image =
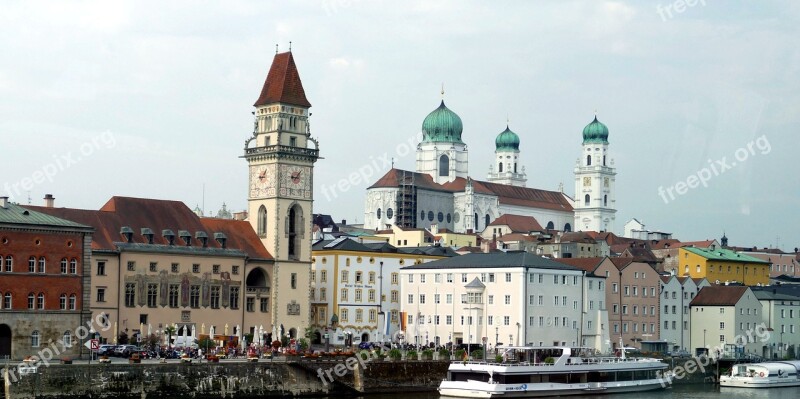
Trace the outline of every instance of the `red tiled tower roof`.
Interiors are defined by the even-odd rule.
[[[274,103],[282,103],[306,107],[312,107],[307,99],[291,52],[276,53],[260,95],[254,106],[259,106]]]

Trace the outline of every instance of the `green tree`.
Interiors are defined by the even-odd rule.
[[[203,351],[207,353],[209,349],[212,349],[216,347],[216,343],[207,336],[202,337],[202,338],[195,340],[195,343],[199,346],[197,347],[203,350]]]
[[[164,332],[168,337],[168,346],[171,347],[172,345],[172,336],[176,333],[177,329],[172,325],[168,325],[168,326],[164,328]]]

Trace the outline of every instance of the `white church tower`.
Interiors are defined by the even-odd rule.
[[[583,133],[582,153],[576,164],[574,171],[575,177],[575,204],[574,209],[575,217],[574,230],[579,231],[613,231],[616,210],[615,205],[615,178],[616,172],[608,152],[608,128],[597,120],[596,115],[594,120],[584,128]]]
[[[488,181],[494,183],[524,187],[527,179],[524,166],[519,165],[520,159],[520,153],[519,149],[520,141],[518,135],[512,131],[507,126],[505,130],[498,135],[495,141],[496,146],[495,155],[495,164],[498,170],[494,170],[494,165],[490,166],[488,177]]]
[[[463,127],[461,119],[458,115],[446,107],[443,100],[439,107],[427,115],[422,124],[422,139],[418,146],[416,156],[416,171],[430,175],[436,183],[441,184],[454,181],[457,177],[468,178],[468,156],[467,147],[461,138]]]

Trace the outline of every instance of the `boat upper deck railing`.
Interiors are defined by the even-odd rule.
[[[626,363],[649,362],[658,361],[657,359],[647,358],[627,358],[623,359],[618,357],[606,357],[578,358],[573,357],[568,359],[568,362],[561,364],[557,363],[535,362],[520,362],[513,360],[508,360],[501,363],[496,362],[476,361],[463,361],[462,364],[477,365],[510,366],[557,366],[572,366],[596,364],[615,364]]]

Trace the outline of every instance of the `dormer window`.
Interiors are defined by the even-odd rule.
[[[220,232],[215,232],[214,234],[214,238],[219,244],[221,248],[226,248],[226,244],[227,238],[225,234]]]
[[[191,246],[191,235],[188,231],[182,230],[179,231],[179,236],[184,242],[186,246]]]
[[[153,244],[154,242],[154,235],[153,231],[149,228],[142,228],[141,231],[142,236],[144,236],[148,244]]]
[[[175,235],[173,231],[169,229],[166,229],[162,231],[162,235],[167,241],[169,246],[170,245],[174,245]]]
[[[127,226],[123,226],[120,232],[127,242],[129,243],[133,242],[133,231],[131,228]]]
[[[197,231],[195,235],[195,237],[201,244],[203,248],[207,247],[208,236],[206,232],[202,231]]]

